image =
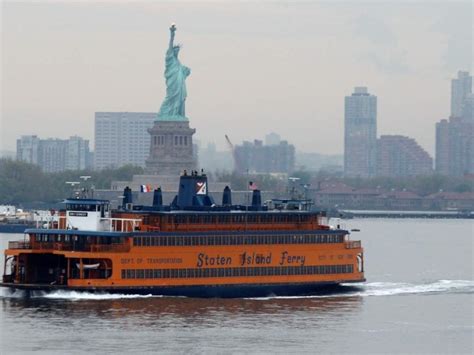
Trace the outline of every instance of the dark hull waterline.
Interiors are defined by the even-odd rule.
[[[94,293],[126,294],[147,295],[176,296],[203,298],[236,298],[257,297],[280,296],[299,296],[321,294],[327,294],[335,292],[353,291],[354,286],[342,286],[341,284],[333,282],[318,282],[316,283],[269,284],[249,285],[250,284],[242,285],[184,286],[169,286],[117,287],[71,287],[59,285],[29,284],[22,284],[0,283],[1,287],[9,288],[12,290],[24,290],[27,297],[31,292],[41,291],[45,292],[64,291],[70,291]]]

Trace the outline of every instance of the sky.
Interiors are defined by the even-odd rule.
[[[276,132],[295,146],[298,151],[340,155],[343,151],[344,96],[352,94],[354,86],[367,86],[370,93],[378,97],[377,135],[398,134],[412,137],[433,156],[435,145],[435,123],[450,115],[450,80],[461,70],[473,71],[473,6],[471,1],[308,1],[292,2],[189,1],[185,2],[135,1],[78,1],[74,2],[42,1],[3,1],[1,9],[1,91],[0,150],[15,150],[17,138],[22,135],[65,138],[75,134],[91,140],[93,150],[94,112],[102,111],[157,112],[165,96],[164,60],[169,38],[169,25],[176,22],[176,42],[181,43],[180,61],[192,70],[187,82],[186,113],[197,132],[195,138],[203,144],[214,141],[220,151],[226,149],[225,134],[237,145],[244,140],[262,139],[268,132]]]

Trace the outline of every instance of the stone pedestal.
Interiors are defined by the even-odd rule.
[[[189,127],[189,121],[185,120],[175,121],[159,121],[155,121],[153,128],[147,129],[151,136],[150,147],[150,154],[146,162],[146,174],[172,175],[177,177],[185,170],[189,171],[196,169],[196,165],[192,137],[196,130]]]

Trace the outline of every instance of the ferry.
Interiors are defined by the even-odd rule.
[[[359,240],[351,240],[349,230],[329,226],[324,213],[311,211],[309,200],[272,200],[263,204],[259,189],[249,191],[253,200],[246,205],[232,205],[232,191],[228,186],[223,190],[222,204],[217,206],[208,192],[208,182],[206,174],[194,172],[180,175],[178,192],[170,205],[164,205],[160,188],[154,191],[152,206],[133,205],[131,188],[125,188],[122,205],[112,211],[109,201],[89,198],[70,198],[64,201],[65,208],[59,211],[58,219],[41,228],[27,229],[22,240],[9,242],[5,252],[3,280],[0,286],[16,290],[39,291],[70,290],[92,292],[201,297],[248,297],[306,295],[336,288],[342,283],[357,283],[365,281],[363,249]]]

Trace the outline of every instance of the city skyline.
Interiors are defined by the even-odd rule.
[[[93,146],[94,112],[157,112],[164,97],[163,66],[167,37],[162,34],[172,21],[177,23],[184,46],[181,55],[194,71],[189,81],[187,112],[201,142],[215,142],[220,150],[226,150],[224,134],[229,134],[234,143],[262,136],[271,131],[282,134],[300,151],[339,154],[343,152],[344,97],[355,86],[367,86],[379,99],[378,134],[400,134],[412,137],[434,157],[435,147],[435,123],[450,115],[450,81],[459,70],[472,70],[471,4],[467,2],[452,4],[366,4],[362,10],[357,3],[245,4],[165,4],[109,2],[100,5],[89,2],[72,4],[60,3],[23,4],[7,3],[3,5],[2,120],[0,149],[14,150],[16,138],[22,135],[65,137],[77,134],[90,140]],[[277,25],[275,21],[283,17],[288,21]]]

